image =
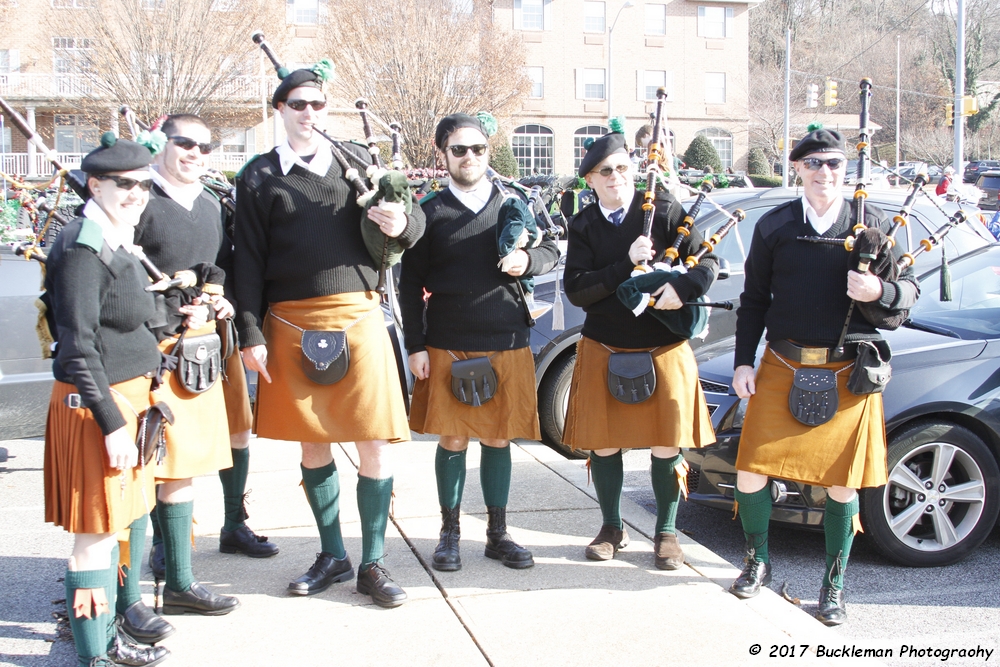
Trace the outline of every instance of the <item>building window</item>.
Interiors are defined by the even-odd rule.
[[[245,153],[252,152],[255,142],[255,131],[253,128],[247,129],[224,129],[221,133],[221,149],[223,153]]]
[[[591,33],[605,33],[605,2],[601,1],[584,1],[584,32]]]
[[[576,70],[576,95],[577,99],[595,100],[601,100],[605,99],[605,69],[592,69],[580,68]]]
[[[140,8],[144,10],[161,10],[165,8],[165,0],[140,0]]]
[[[467,14],[465,15],[473,14],[474,10],[474,0],[453,0],[452,5],[453,9],[453,13],[457,15],[462,14]]]
[[[94,7],[94,0],[52,0],[52,7],[58,9],[85,9]]]
[[[543,79],[544,67],[528,67],[526,73],[532,84],[529,96],[531,98],[539,99],[544,97],[544,90]]]
[[[290,24],[303,25],[315,25],[319,23],[319,0],[287,0],[286,5],[286,22]]]
[[[56,153],[87,153],[98,146],[100,133],[99,128],[84,117],[79,115],[70,115],[56,114],[55,119],[55,135]]]
[[[551,0],[514,0],[514,30],[525,30],[538,31],[551,29],[552,22],[551,15]]]
[[[644,7],[644,22],[646,35],[665,35],[666,29],[666,5],[660,4],[646,4]]]
[[[657,101],[656,93],[659,88],[664,88],[667,94],[666,101],[672,101],[673,97],[673,81],[672,72],[656,70],[639,70],[637,73],[637,99],[641,101]]]
[[[705,100],[706,104],[726,104],[726,73],[708,72],[705,75]]]
[[[7,153],[12,152],[11,135],[11,127],[8,125],[4,125],[2,135],[0,138],[0,152]]]
[[[521,177],[536,174],[553,174],[553,132],[549,127],[532,124],[517,127],[512,136],[512,149],[518,164]]]
[[[732,25],[734,14],[733,8],[723,7],[712,7],[698,6],[698,36],[708,38],[723,38],[736,36]]]
[[[19,50],[15,49],[2,49],[0,52],[0,74],[7,74],[18,71],[20,67],[19,56]]]
[[[586,152],[584,145],[588,138],[598,139],[609,131],[607,127],[599,125],[580,127],[574,134],[574,171],[578,170],[581,163]]]
[[[733,162],[733,142],[732,135],[728,131],[717,128],[708,128],[699,131],[695,134],[707,137],[718,152],[723,168],[728,168],[732,166]]]

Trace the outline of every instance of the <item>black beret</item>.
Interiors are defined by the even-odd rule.
[[[147,147],[135,142],[118,138],[111,132],[105,132],[101,138],[101,145],[86,155],[81,162],[81,170],[89,174],[100,174],[133,170],[148,167],[153,157],[151,152]]]
[[[846,154],[846,144],[843,135],[837,131],[820,128],[811,131],[804,136],[790,152],[789,157],[790,161],[797,161],[811,154],[821,152],[837,152]]]
[[[579,176],[583,177],[592,171],[595,167],[612,154],[619,153],[627,153],[625,145],[626,143],[624,134],[619,132],[612,132],[601,137],[595,141],[587,151],[580,165],[578,172]]]
[[[435,144],[439,149],[444,150],[446,141],[450,134],[459,129],[465,127],[470,127],[482,133],[484,137],[488,138],[491,134],[478,117],[462,113],[457,113],[445,117],[438,124],[435,133]]]
[[[298,69],[293,71],[283,78],[281,82],[274,91],[272,99],[272,107],[276,107],[278,103],[287,101],[289,95],[292,90],[298,87],[304,86],[313,87],[322,90],[323,80],[317,73],[309,69]]]

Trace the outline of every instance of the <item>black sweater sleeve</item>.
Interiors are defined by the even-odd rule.
[[[416,243],[403,254],[399,285],[399,296],[404,335],[404,345],[410,355],[426,349],[426,329],[424,318],[424,286],[427,282],[430,265],[430,247],[433,242],[430,229]]]
[[[266,344],[262,331],[265,302],[264,296],[268,238],[268,212],[260,201],[257,187],[264,178],[260,171],[273,169],[273,165],[263,163],[268,158],[260,157],[256,162],[262,163],[250,165],[245,176],[239,179],[237,185],[237,202],[234,247],[235,296],[239,305],[236,318],[241,348]]]
[[[556,241],[545,239],[539,246],[525,250],[529,260],[527,269],[524,275],[527,277],[532,277],[546,274],[554,268],[558,262],[560,254]]]

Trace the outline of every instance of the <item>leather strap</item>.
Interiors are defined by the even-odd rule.
[[[813,366],[839,361],[853,360],[857,355],[857,344],[846,344],[843,353],[839,355],[835,353],[834,348],[801,346],[787,340],[778,340],[767,343],[771,350],[783,357],[802,365]]]

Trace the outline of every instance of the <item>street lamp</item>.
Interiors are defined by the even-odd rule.
[[[621,14],[622,10],[635,6],[634,0],[626,0],[617,13],[612,23],[608,32],[608,53],[607,76],[607,115],[609,120],[612,116],[612,46],[612,39],[613,31]]]

